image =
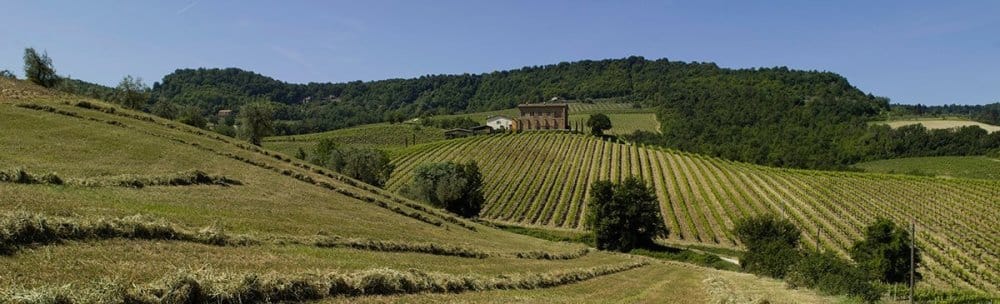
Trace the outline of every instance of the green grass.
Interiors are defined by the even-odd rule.
[[[931,176],[958,178],[991,179],[995,180],[1000,179],[1000,159],[982,156],[943,156],[941,157],[921,157],[881,160],[856,164],[854,167],[870,172]]]
[[[361,273],[386,268],[409,273],[407,269],[458,276],[491,277],[497,276],[550,277],[552,273],[573,273],[578,270],[621,265],[645,259],[637,256],[597,252],[579,255],[581,245],[543,240],[464,221],[379,189],[350,180],[283,155],[216,134],[90,99],[53,93],[23,82],[0,79],[0,169],[24,167],[28,172],[54,172],[66,179],[90,179],[128,175],[161,176],[195,170],[240,181],[240,185],[152,185],[141,188],[16,183],[0,182],[0,213],[7,215],[17,213],[85,222],[106,218],[151,217],[182,227],[207,227],[260,241],[249,245],[208,245],[182,238],[162,237],[150,240],[127,233],[77,238],[58,233],[45,235],[68,236],[54,242],[16,243],[19,249],[0,258],[0,303],[18,295],[52,296],[65,293],[79,298],[104,292],[161,286],[181,273],[204,272],[219,274],[220,284],[233,287],[250,275],[291,279],[306,273]],[[633,299],[667,299],[693,292],[704,297],[701,280],[708,272],[736,280],[747,276],[680,264],[658,264],[558,285],[572,289],[541,289],[526,283],[523,290],[494,292],[498,294],[528,294],[555,302],[572,302],[579,299],[577,291],[592,289],[595,283],[616,282],[606,277],[630,279],[627,291],[655,289],[656,295],[627,295]],[[484,258],[431,253],[436,250],[414,249],[422,252],[389,252],[364,248],[384,246],[407,247],[409,243],[421,248],[429,244],[491,254]],[[282,240],[311,238],[323,235],[370,241],[371,246],[329,248]],[[492,292],[470,292],[459,294],[423,294],[415,296],[460,301],[494,301]],[[600,295],[605,289],[593,289],[591,301],[615,300],[624,293]],[[541,253],[572,258],[551,260],[517,256],[521,253]],[[781,298],[793,302],[809,292],[782,290]],[[676,288],[666,283],[679,277],[689,283],[691,288]],[[82,99],[95,106],[86,108],[76,105]],[[812,302],[825,301],[829,298],[807,297]],[[333,301],[353,301],[365,298],[341,298]],[[636,277],[650,272],[656,276]]]

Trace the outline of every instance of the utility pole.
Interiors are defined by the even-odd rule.
[[[909,295],[909,300],[911,304],[914,303],[914,289],[915,285],[914,272],[914,262],[915,240],[916,236],[915,231],[915,220],[911,218],[911,234],[910,267],[909,288],[910,286]]]

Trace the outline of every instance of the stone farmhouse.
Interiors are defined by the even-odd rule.
[[[568,115],[569,117],[569,106],[565,103],[541,103],[539,104],[525,104],[517,105],[521,115],[515,121],[512,127],[513,130],[525,131],[530,130],[570,130]]]

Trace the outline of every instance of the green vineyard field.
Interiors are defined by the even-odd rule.
[[[640,176],[654,187],[660,200],[664,220],[670,229],[669,241],[699,243],[731,248],[739,245],[731,233],[735,220],[754,214],[773,213],[787,218],[802,228],[804,245],[833,251],[845,256],[852,243],[862,237],[864,227],[880,216],[902,223],[916,222],[918,244],[924,251],[924,283],[931,286],[997,292],[1000,284],[1000,223],[995,220],[1000,214],[1000,181],[965,179],[947,179],[898,175],[782,169],[739,163],[675,151],[610,142],[583,135],[553,132],[493,135],[429,143],[405,149],[394,159],[397,169],[386,186],[391,190],[399,190],[410,178],[410,171],[423,162],[476,159],[484,173],[487,203],[480,216],[493,222],[556,229],[582,229],[589,184],[597,180],[619,180],[629,175]]]

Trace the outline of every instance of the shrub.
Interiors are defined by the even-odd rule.
[[[736,223],[734,233],[747,250],[741,265],[744,270],[753,273],[778,278],[784,278],[790,265],[796,263],[800,256],[797,250],[800,234],[799,229],[786,219],[780,219],[772,215],[761,215],[743,219]]]
[[[788,284],[793,287],[800,286],[810,288],[814,288],[831,295],[848,295],[860,298],[866,302],[874,302],[880,298],[881,291],[869,281],[866,273],[861,269],[829,252],[823,253],[811,251],[806,253],[794,264],[790,268],[785,279]]]
[[[609,181],[597,181],[592,184],[591,196],[587,206],[588,213],[586,222],[595,235],[596,244],[599,249],[614,250],[625,252],[637,247],[647,247],[653,245],[654,238],[667,235],[668,231],[659,212],[659,204],[653,188],[637,177],[631,175],[618,185]]]
[[[864,239],[855,243],[850,251],[851,257],[863,269],[872,276],[872,279],[889,283],[900,283],[909,282],[910,257],[911,241],[909,232],[902,228],[895,225],[892,221],[879,217],[874,223],[866,227]],[[914,248],[914,266],[918,266],[921,259],[920,249]],[[921,277],[920,273],[915,271],[915,277],[918,281]]]
[[[463,164],[448,162],[423,164],[414,170],[412,179],[403,190],[403,194],[417,200],[425,201],[435,206],[440,207],[464,217],[476,217],[482,208],[485,199],[482,190],[482,177],[477,164],[473,161]]]
[[[612,128],[612,125],[610,119],[607,115],[598,113],[590,115],[586,123],[586,126],[591,128],[591,134],[595,136],[602,136],[604,131]]]

